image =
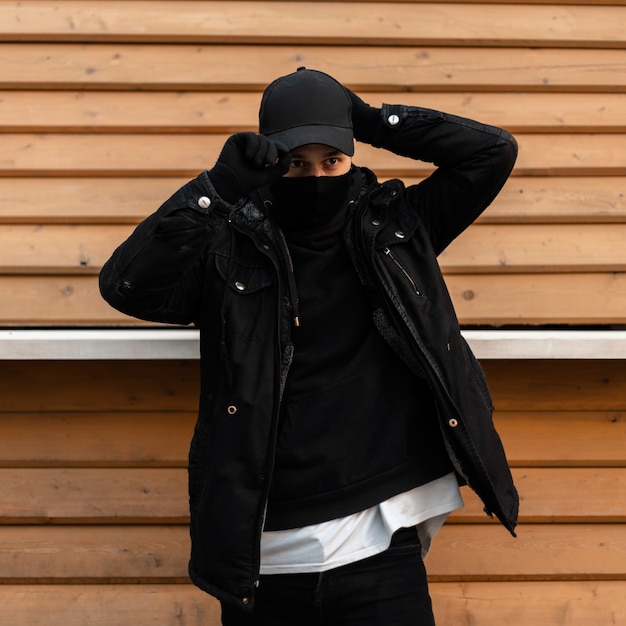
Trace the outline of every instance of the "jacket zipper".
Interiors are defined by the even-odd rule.
[[[414,280],[405,268],[393,254],[389,248],[385,246],[384,251],[385,255],[389,257],[392,261],[403,274],[407,279],[410,283],[417,296],[422,296],[421,292],[418,288]]]

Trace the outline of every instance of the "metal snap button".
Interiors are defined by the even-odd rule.
[[[234,284],[237,290],[242,291],[243,291],[246,289],[246,285],[238,281],[237,280]]]
[[[393,234],[399,239],[404,239],[405,237],[405,233],[402,231],[397,231]]]
[[[229,415],[233,415],[237,413],[237,407],[233,405],[229,405],[227,408],[227,411]]]
[[[388,120],[387,120],[390,125],[394,126],[398,124],[400,120],[399,116],[395,114],[392,114],[388,116]]]
[[[209,197],[205,196],[203,196],[198,199],[198,206],[205,209],[210,207],[209,206],[211,205],[211,201]]]
[[[378,226],[380,225],[380,221],[376,219],[373,219],[375,220],[371,220],[373,221],[371,222],[373,226]]]
[[[456,428],[458,425],[458,420],[454,418],[450,418],[452,419],[449,419],[448,423],[451,428]]]

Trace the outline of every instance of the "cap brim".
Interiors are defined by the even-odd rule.
[[[273,139],[277,140],[285,144],[289,150],[308,144],[321,144],[330,146],[349,156],[354,156],[354,145],[353,132],[351,128],[317,125],[300,126],[280,131],[270,135]]]

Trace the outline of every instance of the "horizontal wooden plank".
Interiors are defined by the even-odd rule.
[[[86,618],[94,626],[135,626],[139,624],[158,624],[162,626],[178,626],[184,621],[185,626],[219,626],[220,610],[217,600],[188,584],[166,585],[144,584],[140,585],[11,585],[0,587],[0,601],[13,626],[84,626]],[[626,622],[626,607],[622,581],[517,582],[431,582],[430,589],[436,621],[441,624],[461,624],[478,623],[484,626],[501,626],[504,622],[521,626],[571,626],[578,623],[587,626],[604,626]]]
[[[227,90],[260,91],[277,76],[292,72],[301,65],[326,71],[351,88],[360,91],[549,91],[622,93],[626,91],[626,61],[621,50],[533,48],[501,48],[496,54],[489,48],[318,46],[185,45],[127,44],[32,44],[6,43],[0,49],[0,89],[141,89],[218,91]]]
[[[621,443],[623,434],[621,413],[626,409],[626,395],[622,392],[626,385],[626,372],[622,360],[591,361],[587,360],[559,361],[489,361],[481,362],[490,385],[497,413],[503,411],[541,412],[546,411],[568,412],[573,411],[598,411],[611,413],[609,420],[617,425],[614,434]],[[562,448],[551,441],[555,450]],[[578,430],[580,436],[584,430]]]
[[[214,164],[226,139],[227,135],[190,135],[182,139],[173,135],[143,135],[117,134],[113,135],[65,134],[34,135],[28,134],[5,134],[0,149],[0,175],[17,176],[73,176],[77,175],[132,176],[194,176]],[[389,172],[400,169],[418,174],[433,171],[430,165],[396,156],[361,144],[357,148],[356,162],[367,155],[374,166]]]
[[[117,312],[104,301],[100,295],[96,276],[67,276],[42,277],[30,276],[8,276],[0,277],[0,325],[86,325],[112,324],[135,325],[144,323]]]
[[[509,324],[606,324],[617,325],[626,323],[626,274],[619,272],[600,273],[488,274],[453,274],[445,276],[460,322],[465,325],[488,324],[500,325]],[[154,325],[123,315],[112,308],[100,297],[96,276],[62,275],[54,276],[0,275],[0,325],[99,325],[150,326]]]
[[[366,2],[357,12],[351,2],[210,2],[178,1],[175,5],[167,2],[153,2],[148,9],[143,2],[106,0],[49,2],[26,0],[17,5],[7,1],[0,3],[0,41],[163,42],[212,43],[388,45],[545,46],[584,47],[624,47],[623,31],[626,27],[626,7],[491,5],[487,21],[482,4],[425,3],[403,6],[401,11],[392,11],[387,3]]]
[[[0,396],[3,400],[2,411],[31,413],[39,411],[54,412],[146,412],[165,411],[192,413],[197,410],[199,361],[169,361],[0,361]],[[622,360],[554,360],[526,361],[496,360],[482,362],[492,391],[497,412],[504,411],[593,411],[619,413],[626,411],[626,398],[622,390],[626,387],[626,373]],[[620,414],[607,418],[617,424],[615,435],[623,434]],[[72,394],[67,393],[67,382],[72,381]]]
[[[493,324],[497,325],[514,324],[626,324],[626,273],[608,273],[532,274],[500,275],[496,274],[450,275],[445,278],[461,324]]]
[[[22,224],[43,223],[100,223],[135,224],[157,209],[159,205],[188,180],[182,176],[177,178],[160,177],[146,178],[88,178],[16,178],[0,177],[0,223]],[[515,176],[510,179],[496,199],[479,220],[483,223],[603,223],[626,222],[626,177],[529,177]],[[405,178],[407,184],[418,183],[420,179]]]
[[[535,523],[615,523],[624,524],[626,520],[626,467],[613,468],[571,468],[513,468],[512,472],[520,497],[520,523],[526,524]],[[465,506],[453,514],[450,520],[456,523],[484,523],[487,519],[483,510],[484,506],[476,495],[465,486],[462,490]],[[626,452],[623,452],[623,462],[626,466]],[[558,450],[555,450],[554,459],[558,459]],[[622,444],[626,444],[626,440],[622,440]]]
[[[577,580],[610,579],[626,580],[626,526],[619,524],[546,524],[524,524],[516,529],[517,537],[513,538],[501,527],[488,524],[474,525],[446,524],[434,541],[431,553],[427,557],[426,564],[430,577],[434,580]]]
[[[0,470],[0,524],[37,523],[74,524],[184,524],[188,522],[187,469],[118,469],[16,468]]]
[[[224,133],[242,130],[256,131],[258,127],[258,112],[261,94],[257,92],[182,92],[82,91],[0,91],[0,132],[91,132]],[[626,105],[626,93],[445,93],[374,92],[362,94],[369,104],[379,106],[385,102],[406,104],[445,111],[506,128],[513,132],[625,132],[626,122],[622,113]]]
[[[48,412],[46,406],[43,411],[31,413],[0,413],[0,467],[99,467],[186,467],[188,450],[196,415],[194,411],[130,412]]]
[[[587,222],[615,222],[624,220],[626,216],[626,180],[619,177],[516,177],[510,178],[494,202],[484,213],[480,221],[496,223],[509,222],[561,223],[566,222],[580,223]]]
[[[445,273],[550,272],[591,272],[614,271],[622,272],[626,270],[626,228],[619,224],[586,224],[583,229],[578,224],[504,225],[490,225],[474,224],[454,241],[439,257],[440,264]],[[4,229],[0,229],[0,241],[2,241]],[[19,262],[20,256],[14,253],[14,258]],[[52,267],[56,257],[51,255]],[[72,248],[76,249],[76,237]],[[0,268],[2,265],[2,257],[0,253]],[[89,245],[85,244],[85,249],[90,250]],[[91,237],[84,240],[91,242]],[[42,258],[48,257],[44,252]]]
[[[182,139],[176,135],[153,134],[140,135],[122,134],[57,134],[41,135],[8,133],[4,135],[0,150],[0,176],[194,176],[214,164],[226,139],[227,135],[188,135]],[[626,176],[626,134],[529,134],[515,136],[520,147],[514,173],[520,175]],[[410,177],[428,175],[434,168],[429,164],[399,156],[358,142],[353,161],[358,165],[366,165],[382,176]]]
[[[0,524],[188,524],[187,470],[183,468],[172,469],[156,468],[147,469],[29,468],[0,469]],[[520,523],[626,523],[626,467],[615,468],[514,468],[513,476],[521,496]],[[464,507],[453,514],[451,521],[458,523],[486,523],[488,519],[477,496],[467,488],[463,488]]]
[[[0,466],[5,467],[151,467],[186,467],[186,456],[195,418],[195,413],[177,411],[157,413],[137,412],[120,413],[48,412],[44,409],[39,412],[9,413],[0,413]]]
[[[484,225],[478,224],[472,226],[447,248],[440,257],[440,264],[446,274],[573,272],[626,272],[626,224],[587,224],[584,229],[575,224],[567,225]],[[130,235],[134,227],[130,225],[0,225],[0,274],[96,274],[118,245]]]
[[[626,606],[623,581],[570,582],[510,582],[432,583],[430,588],[435,616],[438,624],[479,624],[483,626],[500,626],[505,623],[517,626],[572,626],[576,625],[595,626],[616,625],[626,621]]]
[[[0,273],[70,274],[75,273],[97,274],[104,263],[111,255],[115,248],[131,234],[133,227],[128,225],[120,226],[102,225],[92,226],[71,225],[67,226],[45,225],[5,225],[0,227]]]
[[[514,411],[498,411],[495,415],[495,423],[504,444],[510,464],[519,467],[539,466],[576,467],[626,466],[626,413],[618,411]],[[542,394],[537,392],[534,402],[538,404],[541,400]],[[528,368],[531,372],[537,365],[529,364]]]
[[[18,526],[2,526],[0,536],[0,584],[23,582],[29,580],[41,583],[80,582],[148,582],[179,583],[188,581],[187,566],[189,555],[189,531],[187,525],[105,526]]]
[[[55,409],[56,402],[49,409],[33,413],[0,413],[0,467],[186,467],[189,444],[196,416],[194,411],[89,413],[85,412],[47,412]],[[504,443],[509,463],[516,467],[626,467],[626,413],[618,411],[546,411],[538,409],[529,411],[496,411],[495,422]],[[541,403],[540,394],[533,398],[534,408]],[[35,381],[37,385],[45,391],[44,381]],[[537,365],[530,362],[527,367],[532,371]],[[74,369],[85,367],[79,363],[73,363]],[[43,395],[47,404],[49,395],[46,391]],[[141,382],[135,377],[134,381],[138,388]],[[494,385],[499,379],[491,376]],[[94,390],[94,403],[98,392]],[[68,376],[73,376],[69,367]],[[495,403],[501,404],[498,396]]]
[[[124,582],[186,582],[189,548],[189,533],[186,525],[168,526],[65,526],[61,525],[27,526],[3,526],[0,536],[0,582],[17,584],[29,581],[42,583],[61,582],[119,583]],[[518,528],[518,538],[513,538],[503,528],[488,524],[464,525],[447,523],[437,537],[426,562],[431,579],[438,581],[509,580],[626,580],[626,527],[619,524],[567,524],[523,525]]]
[[[121,178],[16,178],[0,177],[0,223],[102,223],[135,224],[157,209],[165,200],[187,181],[187,177]]]
[[[0,587],[0,603],[11,618],[12,626],[83,626],[87,623],[97,626],[130,626],[143,625],[176,626],[219,626],[221,610],[218,601],[190,584],[149,584],[131,585],[7,585]]]
[[[60,412],[142,412],[169,412],[172,420],[179,411],[185,413],[197,411],[199,391],[199,361],[169,361],[83,361],[79,363],[68,361],[0,361],[0,394],[3,412],[35,412],[39,411]],[[68,385],[72,391],[68,394]]]

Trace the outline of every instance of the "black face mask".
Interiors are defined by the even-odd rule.
[[[314,176],[281,178],[269,186],[275,201],[270,212],[281,228],[287,231],[295,231],[308,230],[326,225],[339,211],[346,198],[350,187],[351,179],[350,172],[339,176],[316,177]]]

